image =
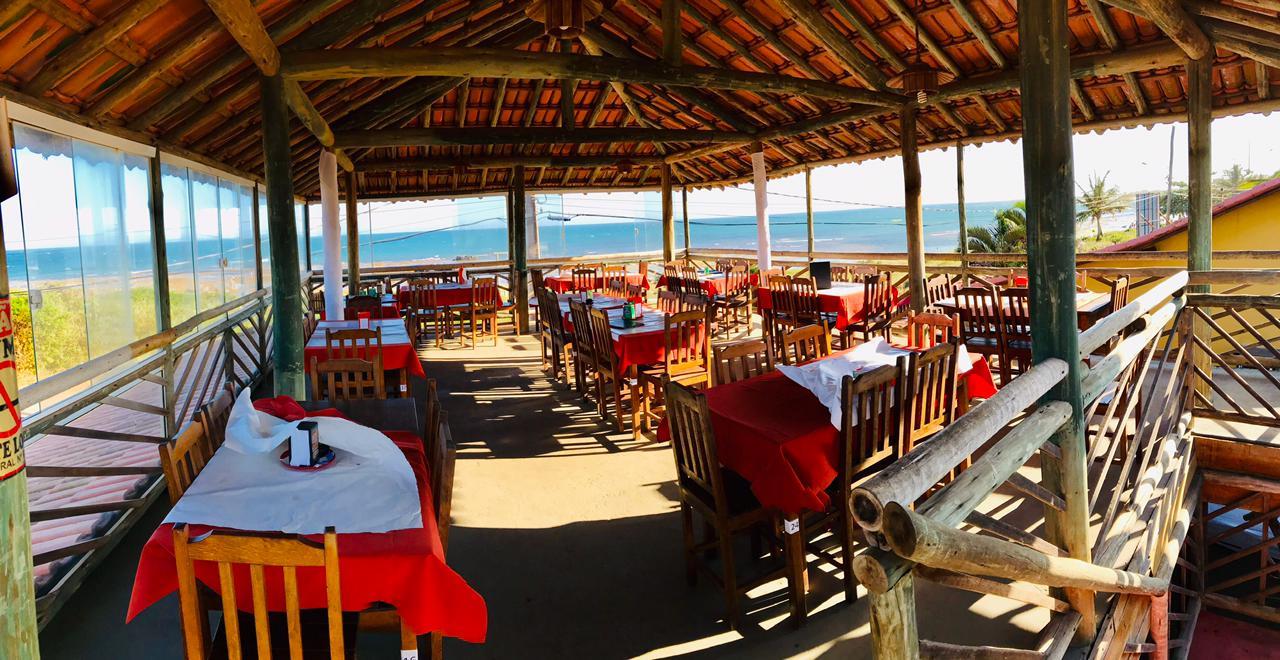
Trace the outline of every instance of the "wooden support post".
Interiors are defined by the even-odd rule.
[[[919,656],[919,643],[915,609],[914,576],[908,572],[890,589],[883,593],[871,592],[871,607],[870,617],[873,657],[886,660],[917,660]]]
[[[339,217],[338,181],[336,156],[330,151],[322,150],[319,155],[317,164],[318,170],[322,217],[322,252],[323,258],[322,275],[324,291],[325,315],[327,319],[339,320],[343,318],[344,311],[343,298],[341,248],[341,221]]]
[[[1169,660],[1169,592],[1162,593],[1151,597],[1149,613],[1149,633],[1154,643],[1155,648],[1151,655],[1151,660]]]
[[[806,213],[807,237],[807,257],[809,261],[813,261],[814,247],[814,224],[813,203],[811,173],[811,169],[807,167],[804,169],[805,179]]]
[[[0,657],[39,659],[38,627],[36,617],[28,489],[22,435],[19,431],[17,373],[14,364],[14,341],[0,343],[9,368],[0,369],[0,388],[7,392],[4,417],[10,421],[3,425],[4,438],[0,440],[0,530],[4,530],[0,535]],[[0,98],[0,202],[17,195],[16,177],[12,159],[12,137],[5,99]],[[6,255],[0,251],[0,320],[6,328],[13,329]],[[3,238],[3,223],[0,217],[0,245]]]
[[[1052,437],[1060,450],[1060,460],[1044,453],[1042,484],[1052,492],[1061,495],[1067,506],[1063,512],[1045,507],[1048,540],[1065,549],[1071,558],[1090,562],[1087,483],[1081,367],[1078,352],[1075,263],[1076,236],[1071,123],[1070,70],[1066,5],[1056,0],[1026,0],[1019,5],[1019,31],[1023,117],[1023,154],[1028,223],[1028,268],[1032,297],[1031,302],[1033,362],[1056,358],[1067,363],[1067,377],[1051,389],[1045,398],[1069,403],[1073,417]],[[1068,588],[1066,597],[1082,619],[1076,635],[1081,641],[1092,640],[1097,628],[1094,594],[1085,588]]]
[[[963,141],[957,141],[956,163],[957,169],[957,194],[959,237],[959,247],[962,269],[967,271],[968,260],[967,220],[965,199],[964,146]]]
[[[1212,73],[1213,55],[1201,60],[1189,60],[1186,65],[1187,79],[1188,133],[1188,196],[1187,267],[1189,271],[1208,271],[1212,269],[1212,244],[1213,240],[1211,143],[1212,123]],[[1205,378],[1194,379],[1196,391],[1209,397],[1211,390],[1212,367],[1209,354],[1192,346],[1192,362],[1205,374]],[[1203,320],[1191,317],[1191,332],[1208,345],[1211,341],[1211,331]],[[1208,293],[1211,289],[1206,283],[1188,286],[1189,293]]]
[[[304,337],[302,323],[304,308],[301,289],[296,222],[292,187],[289,118],[284,99],[283,80],[278,76],[262,76],[261,93],[263,144],[267,193],[268,224],[270,237],[272,279],[274,384],[276,395],[286,394],[297,399],[305,398],[305,376],[303,360]]]
[[[259,187],[255,182],[253,186],[252,205],[252,229],[254,237],[255,273],[255,288],[261,290],[264,286],[264,277],[262,265],[261,219],[260,214],[260,192]],[[166,253],[160,252],[157,256],[158,260]],[[167,267],[164,277],[167,281]],[[153,204],[156,198],[153,191]],[[161,290],[157,289],[157,297]],[[165,294],[167,298],[167,288]]]
[[[663,163],[660,170],[661,194],[661,214],[663,249],[663,256],[665,263],[673,260],[675,251],[674,246],[675,239],[674,230],[674,215],[671,165]]]
[[[904,105],[900,114],[901,125],[900,138],[904,177],[906,228],[910,300],[911,310],[923,312],[925,304],[925,280],[924,239],[922,214],[921,179],[918,150],[916,123],[918,108],[912,99]]]
[[[509,231],[511,235],[511,255],[513,277],[511,283],[511,292],[517,315],[516,334],[525,334],[529,333],[528,282],[528,271],[526,245],[525,168],[517,165],[512,171],[512,186],[510,194],[510,206]]]
[[[683,0],[663,0],[661,13],[663,36],[662,58],[665,64],[672,66],[679,66],[682,61],[682,47],[681,13],[683,4]]]
[[[357,295],[360,290],[360,260],[357,189],[357,178],[355,172],[345,172],[346,197],[345,195],[346,216],[349,290],[351,295]]]
[[[685,253],[686,259],[691,253],[691,244],[690,221],[688,201],[688,186],[682,187],[682,208],[683,226]]]
[[[757,228],[757,264],[760,272],[761,281],[765,281],[765,273],[771,269],[771,237],[767,209],[767,183],[766,166],[763,151],[763,145],[759,142],[752,144],[751,157]]]
[[[172,320],[167,257],[167,244],[164,221],[162,175],[163,170],[159,150],[150,160],[149,174],[150,180],[150,202],[153,261],[153,281],[156,293],[157,331],[162,332],[172,328]],[[163,429],[166,437],[172,437],[178,431],[173,405],[176,399],[173,380],[174,354],[170,345],[163,348],[166,356],[162,369],[161,401],[166,412],[163,416]],[[260,247],[257,228],[257,186],[254,185],[254,212],[255,252],[259,257],[256,263],[257,288],[262,289]]]

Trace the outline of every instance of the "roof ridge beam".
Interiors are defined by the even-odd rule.
[[[901,95],[788,76],[706,67],[674,67],[660,63],[599,56],[559,53],[537,53],[494,48],[419,47],[415,48],[311,50],[284,55],[281,71],[286,77],[295,80],[314,80],[367,77],[470,75],[484,77],[551,78],[571,77],[618,82],[628,82],[686,87],[702,87],[813,96],[878,107],[897,107],[902,101]]]
[[[602,128],[576,128],[572,130],[549,128],[500,127],[459,129],[451,128],[418,128],[355,130],[339,132],[335,137],[335,147],[342,148],[364,147],[451,146],[481,146],[493,144],[507,144],[522,145],[633,142],[659,143],[667,142],[724,143],[744,143],[756,139],[752,134],[696,129]]]

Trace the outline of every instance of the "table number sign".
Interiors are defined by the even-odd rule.
[[[297,467],[310,467],[315,466],[319,457],[319,436],[317,423],[313,421],[301,421],[290,437],[290,465]]]

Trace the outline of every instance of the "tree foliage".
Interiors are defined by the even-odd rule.
[[[967,227],[967,246],[969,251],[983,253],[1007,253],[1026,252],[1026,208],[1024,202],[1017,202],[1013,206],[997,211],[995,215],[995,224],[990,227]]]
[[[1080,194],[1077,198],[1077,203],[1081,208],[1077,213],[1077,222],[1092,220],[1095,226],[1095,240],[1101,240],[1103,235],[1102,220],[1104,216],[1113,214],[1124,210],[1128,207],[1118,187],[1107,185],[1108,171],[1100,178],[1094,174],[1090,175],[1088,186],[1079,186]]]

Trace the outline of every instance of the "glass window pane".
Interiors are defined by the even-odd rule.
[[[221,246],[226,301],[237,299],[243,286],[243,256],[240,251],[239,235],[240,227],[239,219],[240,215],[235,185],[230,182],[219,180],[219,196],[221,239]]]
[[[88,358],[83,287],[77,224],[72,140],[19,124],[14,124],[15,156],[25,240],[36,373],[38,377],[45,377],[79,364]]]
[[[254,232],[253,219],[254,212],[252,190],[247,186],[239,185],[237,189],[239,208],[239,247],[242,259],[242,285],[238,295],[242,296],[253,292],[257,287],[256,237]]]
[[[145,337],[158,331],[150,208],[150,190],[149,159],[133,154],[123,154],[123,178],[124,216],[130,255],[130,291],[133,321],[133,339]]]
[[[259,231],[261,248],[263,287],[270,288],[271,279],[270,240],[265,191],[259,186],[257,190],[258,194],[258,203]]]
[[[215,177],[196,171],[190,171],[196,253],[197,310],[204,311],[217,307],[225,302],[222,274],[222,254],[217,181]]]
[[[195,243],[192,228],[190,185],[187,169],[170,165],[162,165],[162,178],[165,230],[169,279],[170,310],[172,323],[177,324],[189,319],[196,313],[195,260]]]
[[[3,229],[11,297],[11,317],[14,328],[15,348],[19,387],[24,387],[36,380],[34,344],[26,262],[25,241],[21,218],[20,198],[14,197],[0,203],[0,215],[3,219]]]
[[[122,154],[118,151],[77,140],[73,142],[74,156],[74,172],[79,228],[79,237],[88,319],[88,341],[90,357],[95,357],[132,341],[133,322],[130,294],[130,258],[128,240],[124,227],[122,189]]]

